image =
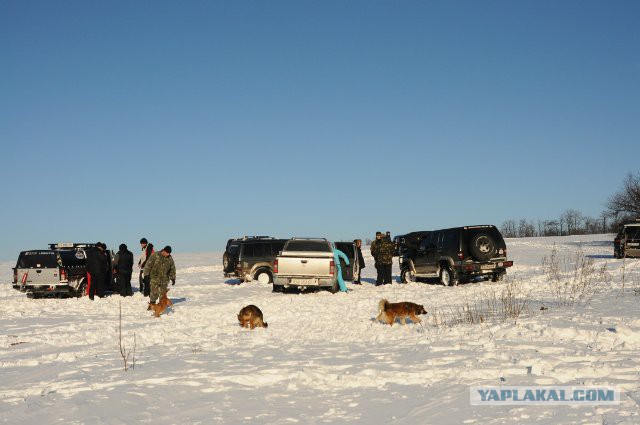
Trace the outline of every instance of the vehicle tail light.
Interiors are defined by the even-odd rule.
[[[505,267],[509,267],[513,266],[513,261],[505,261],[504,263],[503,261],[503,266]]]
[[[473,271],[475,267],[473,266],[475,265],[466,265],[463,267],[465,271]]]
[[[460,260],[464,260],[464,253],[461,251],[458,252],[458,257]]]
[[[273,271],[274,273],[278,273],[278,259],[275,259],[274,262]]]
[[[330,274],[331,276],[335,275],[335,264],[334,260],[331,260],[330,263]]]
[[[620,243],[621,239],[620,241],[620,238],[615,238],[614,241],[614,243]]]
[[[65,269],[61,268],[59,269],[60,275],[60,281],[62,282],[66,282],[67,280],[67,273]]]
[[[23,285],[26,284],[28,276],[28,272],[24,273],[22,277],[21,282]]]

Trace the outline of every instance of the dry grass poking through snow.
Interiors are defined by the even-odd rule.
[[[573,254],[560,254],[555,245],[550,255],[543,257],[542,264],[552,295],[557,306],[585,305],[602,289],[610,286],[612,278],[605,263],[598,267],[592,257],[585,256],[580,246]]]
[[[436,308],[432,311],[431,318],[433,326],[452,326],[460,324],[474,324],[490,322],[506,322],[511,320],[515,322],[524,314],[530,312],[529,306],[531,302],[530,293],[524,290],[524,286],[520,280],[507,277],[500,289],[494,288],[475,292],[471,298],[466,298],[462,305],[445,308]]]

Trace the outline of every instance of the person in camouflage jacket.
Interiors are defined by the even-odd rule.
[[[171,254],[172,250],[170,246],[166,246],[162,251],[154,253],[146,262],[144,269],[144,275],[150,277],[151,290],[150,295],[150,304],[155,304],[157,300],[163,297],[168,291],[168,284],[170,280],[175,286],[176,272],[175,264]]]
[[[376,240],[371,243],[371,253],[374,258],[376,264],[377,274],[376,286],[384,284],[391,284],[392,275],[392,268],[394,249],[394,244],[387,238],[383,237],[382,232],[376,232]]]

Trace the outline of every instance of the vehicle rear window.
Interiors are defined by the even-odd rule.
[[[239,245],[230,245],[227,249],[228,254],[234,256],[238,253],[239,249]]]
[[[331,249],[329,243],[322,241],[296,240],[290,240],[285,246],[285,251],[292,251],[315,252],[331,252]]]
[[[20,254],[17,264],[16,268],[54,268],[58,266],[57,261],[56,255],[54,251],[28,251]]]
[[[626,230],[626,237],[630,239],[640,239],[640,226],[634,226],[632,227],[627,227]]]

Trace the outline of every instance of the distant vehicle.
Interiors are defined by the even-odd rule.
[[[443,285],[448,286],[456,285],[460,282],[468,282],[480,277],[489,278],[493,281],[501,281],[506,274],[506,268],[513,266],[513,261],[507,261],[506,245],[502,236],[497,228],[492,225],[479,225],[429,231],[414,232],[394,237],[396,245],[395,252],[399,257],[401,276],[401,281],[405,283],[419,279],[438,278]]]
[[[281,253],[276,257],[274,265],[274,273],[273,292],[283,292],[286,287],[316,287],[327,288],[333,293],[338,292],[339,288],[333,251],[334,247],[345,253],[349,259],[350,265],[341,264],[343,280],[352,280],[359,267],[354,242],[338,242],[334,244],[323,238],[291,238],[285,245]]]
[[[640,257],[640,222],[630,223],[623,226],[614,240],[614,255],[616,258],[631,257]]]
[[[227,246],[223,255],[223,265],[225,277],[236,277],[243,281],[249,281],[256,280],[261,283],[273,283],[273,264],[277,255],[283,248],[288,239],[277,239],[267,236],[246,236],[239,239],[231,239],[227,242]]]
[[[22,251],[19,255],[16,265],[13,269],[13,288],[26,293],[29,297],[50,296],[59,296],[63,295],[80,297],[85,294],[87,285],[86,258],[86,251],[96,246],[91,243],[59,243],[49,245],[50,249]],[[112,277],[110,274],[107,278],[106,291],[113,291]],[[111,263],[112,253],[108,251],[109,263]]]

